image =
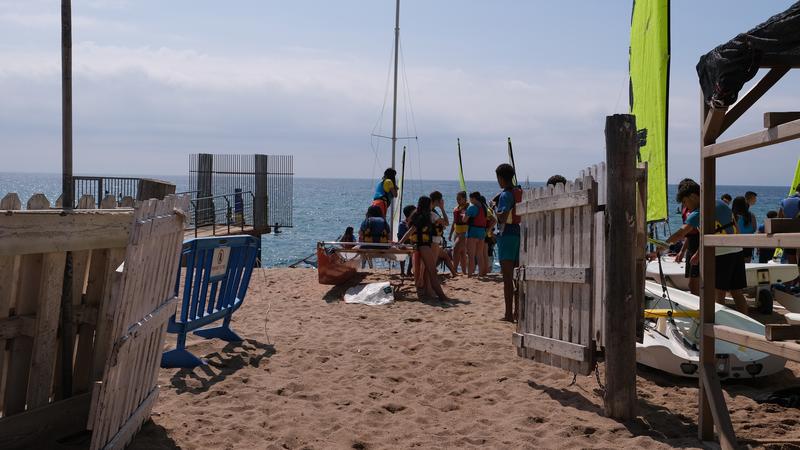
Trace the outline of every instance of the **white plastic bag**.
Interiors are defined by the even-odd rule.
[[[347,290],[344,296],[344,303],[372,305],[385,305],[393,303],[394,299],[394,292],[390,282],[379,282],[381,283],[360,284]]]

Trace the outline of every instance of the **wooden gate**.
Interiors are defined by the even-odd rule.
[[[184,211],[188,211],[188,197],[168,197],[162,201],[151,200],[142,202],[136,213],[123,265],[115,271],[113,303],[97,319],[109,321],[111,333],[110,354],[106,361],[102,382],[95,383],[88,425],[93,431],[91,449],[123,448],[147,419],[158,395],[157,377],[166,322],[175,309],[174,283],[176,270],[179,260],[184,228]]]
[[[602,252],[598,253],[594,243],[604,241],[603,213],[598,214],[598,184],[592,176],[587,175],[572,182],[529,190],[524,193],[522,202],[516,209],[522,217],[522,236],[520,266],[516,271],[520,294],[519,320],[513,340],[520,356],[586,375],[590,373],[595,364],[596,330],[595,314],[601,310],[596,303],[603,297],[594,293],[601,287],[595,282],[603,279],[603,273],[595,270],[602,262]]]

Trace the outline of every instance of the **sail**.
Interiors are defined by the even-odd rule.
[[[637,128],[640,132],[640,142],[645,141],[639,150],[640,160],[647,163],[648,172],[647,201],[647,222],[666,220],[668,212],[667,201],[667,132],[670,43],[669,18],[669,0],[634,0],[632,16],[629,70],[630,76],[630,112],[635,115]]]
[[[514,169],[515,174],[512,181],[513,185],[516,186],[518,185],[516,175],[516,169],[513,152],[512,146],[511,139],[509,136],[507,140],[508,148],[508,152],[509,162]]]
[[[391,228],[393,232],[399,229],[399,224],[402,219],[403,199],[404,176],[406,153],[406,148],[404,145],[401,161],[400,171],[397,188],[398,192],[395,202],[395,207],[393,210],[393,214],[391,224]]]
[[[797,186],[800,185],[800,159],[799,157],[797,164],[792,183],[790,186],[789,195],[790,196],[795,194]]]
[[[467,191],[464,177],[463,172],[463,168],[460,143],[460,139],[461,138],[457,139],[458,154],[459,172],[458,177],[459,175],[459,183],[461,191]]]

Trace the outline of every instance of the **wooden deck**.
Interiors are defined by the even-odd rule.
[[[227,225],[219,224],[214,227],[210,226],[205,226],[197,229],[197,234],[195,235],[195,228],[188,228],[184,230],[184,239],[189,239],[197,237],[231,236],[244,234],[257,236],[268,232],[270,230],[256,230],[252,225],[236,226],[231,225],[229,230]]]

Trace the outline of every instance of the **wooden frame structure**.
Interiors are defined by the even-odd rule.
[[[728,449],[737,448],[737,442],[720,383],[715,370],[715,339],[719,339],[800,362],[800,344],[768,341],[767,337],[715,324],[716,275],[715,258],[715,247],[720,246],[767,248],[800,248],[800,230],[785,223],[780,227],[774,227],[769,223],[767,230],[781,232],[750,235],[716,235],[714,215],[716,200],[716,163],[719,158],[800,138],[800,112],[765,113],[764,122],[766,129],[718,143],[718,138],[726,130],[753,105],[791,69],[800,67],[800,57],[787,58],[771,56],[762,59],[759,67],[771,69],[755,85],[734,104],[724,109],[710,108],[701,96],[701,270],[702,285],[700,300],[700,328],[703,332],[700,348],[699,404],[698,431],[700,439],[708,441],[713,439],[715,425],[722,448]]]

